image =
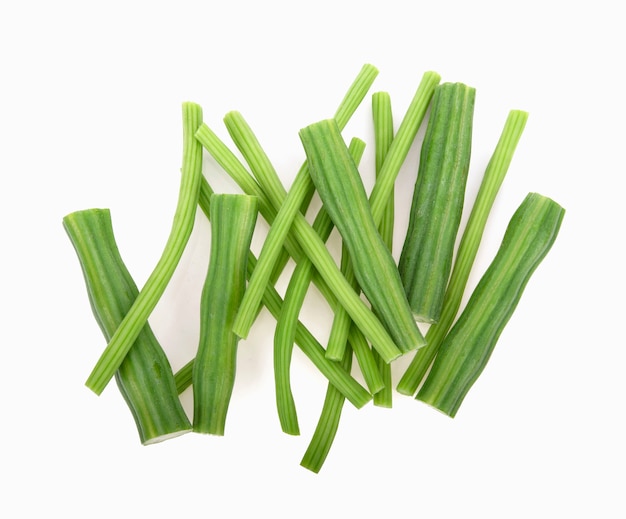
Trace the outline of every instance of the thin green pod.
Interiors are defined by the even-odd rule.
[[[475,89],[461,83],[444,83],[437,86],[433,97],[431,113],[422,145],[418,172],[414,190],[408,228],[399,261],[398,267],[412,310],[417,321],[433,324],[439,320],[445,292],[452,265],[455,243],[462,215],[467,177],[469,169],[475,94]]]
[[[337,433],[345,399],[343,395],[338,390],[329,383],[326,393],[321,413],[317,424],[308,446],[301,460],[300,465],[305,468],[315,473],[319,473],[329,453]],[[345,349],[343,359],[338,363],[347,371],[351,370],[353,353],[349,345]]]
[[[182,104],[183,134],[183,149],[182,170],[178,199],[171,230],[161,256],[145,284],[128,312],[111,338],[86,381],[86,386],[99,395],[113,376],[163,294],[176,268],[193,229],[202,174],[202,147],[194,136],[202,121],[202,108],[195,103],[187,102]]]
[[[115,380],[133,416],[142,444],[147,446],[188,432],[192,427],[179,400],[173,373],[167,356],[147,323],[141,330],[115,374]],[[139,292],[120,255],[114,236],[109,209],[89,209],[72,213],[63,218],[63,225],[77,254],[82,270],[92,310],[105,339],[109,340],[131,307]]]
[[[284,303],[277,321],[274,337],[274,376],[277,411],[283,432],[289,434],[296,435],[300,434],[295,403],[291,389],[290,366],[298,322],[298,318],[314,273],[313,265],[306,256],[297,263],[285,292]],[[312,226],[323,241],[327,240],[334,226],[323,205],[315,218]],[[365,149],[365,144],[361,139],[353,138],[350,143],[349,150],[355,161],[358,165]]]
[[[372,114],[374,130],[375,148],[375,166],[376,176],[379,177],[388,152],[394,140],[393,118],[390,95],[386,92],[375,92],[372,97]],[[392,376],[391,365],[384,362],[375,350],[371,350],[378,367],[384,387],[373,395],[374,406],[391,408],[393,399]],[[395,214],[395,195],[392,190],[378,227],[381,237],[391,252],[393,249],[393,241]]]
[[[403,353],[417,349],[426,343],[413,318],[394,259],[379,233],[370,209],[370,204],[358,170],[351,157],[336,122],[330,118],[303,128],[299,133],[309,164],[309,170],[318,193],[349,251],[356,278],[363,292],[393,339],[396,346]]]
[[[510,220],[500,247],[493,260],[478,283],[461,315],[444,340],[430,371],[416,398],[438,409],[450,417],[454,417],[468,392],[486,366],[499,337],[512,315],[532,274],[551,248],[558,234],[565,211],[560,205],[548,198],[536,193],[529,193]]]
[[[200,339],[192,376],[194,403],[193,430],[200,433],[224,435],[227,413],[235,381],[238,336],[232,332],[232,325],[246,287],[246,276],[247,258],[258,213],[257,199],[248,195],[230,194],[214,194],[211,198],[211,250],[207,275],[203,288],[200,307]]]

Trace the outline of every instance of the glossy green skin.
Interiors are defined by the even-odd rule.
[[[213,194],[210,201],[211,239],[211,250],[208,271],[201,297],[200,316],[200,339],[193,370],[194,417],[193,426],[195,432],[223,435],[230,400],[235,381],[237,348],[239,337],[231,330],[246,287],[246,271],[249,249],[258,213],[257,198],[246,195]]]
[[[350,254],[356,278],[362,290],[401,352],[406,352],[417,349],[426,343],[413,318],[394,259],[379,233],[370,209],[370,204],[358,170],[350,155],[336,122],[330,118],[311,125],[301,130],[300,135],[309,163],[309,171],[320,197],[340,234]]]
[[[138,295],[138,290],[119,253],[114,237],[109,209],[89,209],[67,215],[63,220],[64,227],[74,247],[81,265],[93,313],[107,341],[111,338]],[[142,444],[151,444],[190,431],[191,425],[180,402],[170,363],[148,324],[146,323],[115,374],[117,384],[133,415]]]
[[[414,190],[408,228],[398,266],[407,295],[416,319],[421,322],[432,323],[437,322],[440,315],[447,283],[451,271],[455,242],[462,214],[470,158],[475,90],[461,83],[445,83],[436,87],[432,103],[432,108],[421,151],[419,168]]]
[[[472,294],[463,312],[444,340],[433,364],[432,368],[416,398],[438,409],[449,416],[454,417],[468,392],[485,367],[500,335],[513,313],[532,274],[550,249],[556,239],[565,210],[551,199],[530,192],[511,219],[501,245],[495,257]]]

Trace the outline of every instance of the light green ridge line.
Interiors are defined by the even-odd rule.
[[[444,298],[444,302],[439,322],[431,325],[426,334],[427,345],[416,353],[397,385],[398,392],[407,395],[414,395],[435,357],[443,339],[452,325],[459,309],[467,283],[493,203],[505,177],[526,124],[528,113],[520,110],[510,110],[498,142],[486,169],[458,248],[454,265]]]
[[[86,385],[98,395],[102,392],[115,373],[140,332],[164,291],[179,261],[193,228],[202,173],[202,146],[193,136],[202,122],[202,111],[199,105],[192,103],[183,103],[183,148],[182,173],[178,200],[171,231],[161,257],[132,306],[117,329],[86,381]]]

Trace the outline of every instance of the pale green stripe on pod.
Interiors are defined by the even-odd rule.
[[[370,204],[358,170],[350,155],[336,122],[332,119],[327,119],[303,128],[299,133],[307,156],[310,174],[322,201],[349,250],[356,277],[363,292],[384,324],[399,351],[407,352],[423,346],[425,341],[413,318],[394,259],[379,233],[370,209]]]
[[[444,83],[436,87],[432,103],[432,108],[421,150],[419,168],[414,190],[408,228],[398,266],[414,316],[420,322],[433,323],[438,321],[451,268],[455,244],[463,209],[465,190],[470,161],[475,89],[461,83]]]
[[[556,238],[565,212],[563,208],[552,200],[536,193],[530,193],[512,216],[497,254],[474,290],[463,312],[444,340],[433,364],[432,368],[416,398],[438,409],[449,416],[454,417],[467,393],[484,369],[503,329],[513,313],[532,274],[551,248]]]
[[[148,323],[141,330],[115,374],[117,384],[133,416],[142,444],[147,445],[180,435],[191,430],[191,425],[180,402],[170,364]],[[84,277],[92,310],[105,338],[108,342],[131,307],[139,292],[119,253],[113,232],[109,209],[89,209],[72,213],[63,218],[63,224],[78,256]]]
[[[212,194],[210,203],[211,237],[211,250],[207,275],[201,296],[200,315],[200,339],[192,376],[193,381],[194,411],[193,430],[197,432],[218,435],[224,435],[227,412],[235,381],[237,348],[239,337],[232,331],[233,323],[246,287],[246,272],[249,249],[258,213],[257,199],[248,195],[230,194]]]

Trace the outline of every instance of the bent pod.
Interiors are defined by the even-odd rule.
[[[382,321],[397,347],[403,353],[419,348],[426,343],[413,318],[394,259],[379,233],[370,209],[370,204],[358,170],[350,155],[336,122],[332,119],[326,119],[303,128],[299,133],[309,164],[309,171],[320,197],[349,251],[356,278],[363,292]]]
[[[231,329],[246,287],[246,269],[249,250],[258,212],[256,197],[236,194],[213,194],[210,202],[211,238],[211,248],[208,271],[201,298],[200,311],[200,339],[192,376],[193,383],[194,411],[193,428],[195,432],[223,435],[230,400],[235,380],[237,348],[239,338]]]
[[[141,330],[115,374],[117,384],[133,416],[142,444],[146,445],[156,443],[188,432],[192,428],[179,399],[170,363],[148,323]],[[93,313],[106,340],[110,339],[133,304],[139,292],[119,253],[113,233],[109,209],[89,209],[72,213],[64,217],[63,225],[77,254],[82,269]]]
[[[474,290],[463,312],[442,343],[431,370],[416,398],[438,409],[451,417],[455,416],[464,398],[485,367],[500,335],[515,309],[532,274],[553,245],[558,233],[565,210],[552,200],[536,193],[530,193],[512,216],[497,254]]]
[[[202,175],[202,146],[193,136],[202,122],[202,108],[195,103],[185,102],[182,106],[183,132],[183,152],[180,184],[177,204],[169,236],[158,262],[127,313],[110,340],[87,379],[86,386],[96,393],[100,395],[116,371],[163,294],[178,264],[193,229]]]
[[[444,83],[437,86],[433,97],[431,114],[422,145],[419,165],[410,212],[408,228],[399,261],[398,268],[415,318],[420,322],[434,323],[439,320],[446,287],[451,269],[455,243],[461,219],[470,158],[475,89],[460,83]]]

